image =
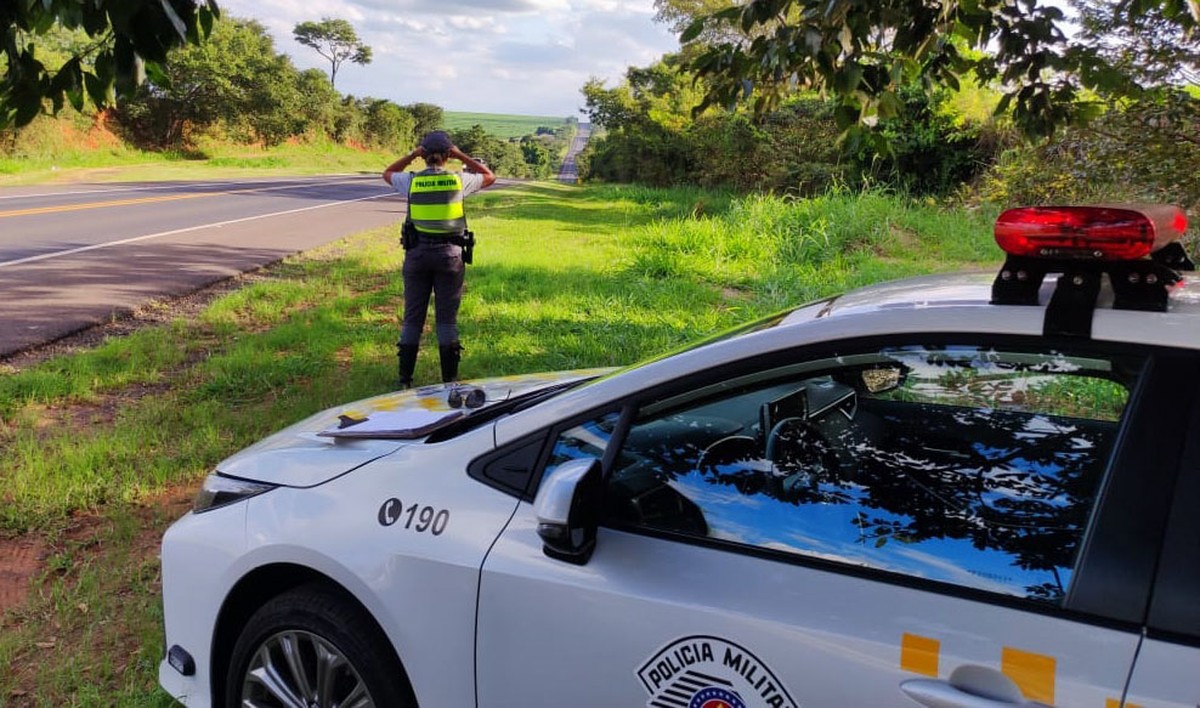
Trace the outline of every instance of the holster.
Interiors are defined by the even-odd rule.
[[[401,242],[402,248],[406,251],[416,246],[418,239],[418,234],[414,224],[406,219],[403,223],[401,231]]]
[[[462,259],[464,264],[471,264],[473,260],[473,252],[476,241],[474,233],[468,230],[463,233],[461,244],[459,244],[462,248]]]

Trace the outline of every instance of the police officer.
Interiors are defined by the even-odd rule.
[[[417,148],[388,166],[382,178],[398,192],[407,195],[409,207],[403,230],[406,253],[402,270],[405,306],[398,348],[399,385],[402,389],[411,386],[422,331],[426,319],[431,292],[434,298],[436,326],[442,381],[456,381],[461,353],[457,321],[464,279],[464,247],[471,243],[463,206],[463,198],[494,183],[495,176],[486,165],[463,153],[444,131],[433,131],[425,136]],[[449,157],[461,161],[470,171],[463,174],[447,171],[444,166]],[[419,172],[405,172],[405,168],[418,157],[422,157],[427,168]]]

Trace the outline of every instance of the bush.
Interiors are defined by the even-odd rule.
[[[792,101],[764,118],[763,129],[768,139],[761,159],[767,170],[767,183],[784,192],[801,196],[812,196],[826,193],[833,186],[844,183],[848,170],[843,150],[838,141],[838,133],[830,103],[814,98],[800,98]]]
[[[1137,201],[1172,203],[1194,211],[1200,204],[1200,137],[1200,100],[1182,92],[1146,96],[1144,100],[1111,109],[1086,126],[1070,128],[1044,144],[1009,149],[979,181],[971,197],[1003,205],[1031,205],[1068,202]]]
[[[680,135],[660,125],[648,121],[636,127],[627,127],[609,132],[603,137],[589,141],[584,161],[578,163],[581,177],[616,182],[632,182],[661,187],[691,183],[694,178],[690,151]]]
[[[581,177],[617,182],[634,182],[654,186],[695,185],[712,188],[731,188],[739,192],[774,191],[799,195],[819,194],[842,180],[845,170],[831,111],[826,103],[812,98],[793,101],[757,122],[744,113],[710,112],[678,131],[647,118],[630,121],[600,138],[594,137],[578,162]]]
[[[952,192],[965,183],[972,181],[994,161],[996,145],[993,140],[984,139],[985,125],[972,120],[958,121],[942,108],[950,98],[947,92],[929,94],[919,86],[908,86],[900,92],[905,109],[899,117],[880,122],[877,131],[886,141],[888,147],[882,151],[865,146],[854,152],[853,159],[860,176],[871,181],[891,186],[914,195],[938,195]]]

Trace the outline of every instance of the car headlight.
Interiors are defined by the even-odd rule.
[[[214,471],[207,476],[193,503],[193,512],[199,513],[221,507],[262,493],[274,489],[277,485],[245,480],[224,476]]]

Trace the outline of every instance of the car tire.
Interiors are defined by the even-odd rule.
[[[380,629],[365,611],[324,586],[309,583],[273,598],[250,617],[234,646],[225,688],[226,706],[315,706],[326,708],[345,705],[405,708],[416,705],[402,670]],[[368,700],[346,700],[355,697]]]

